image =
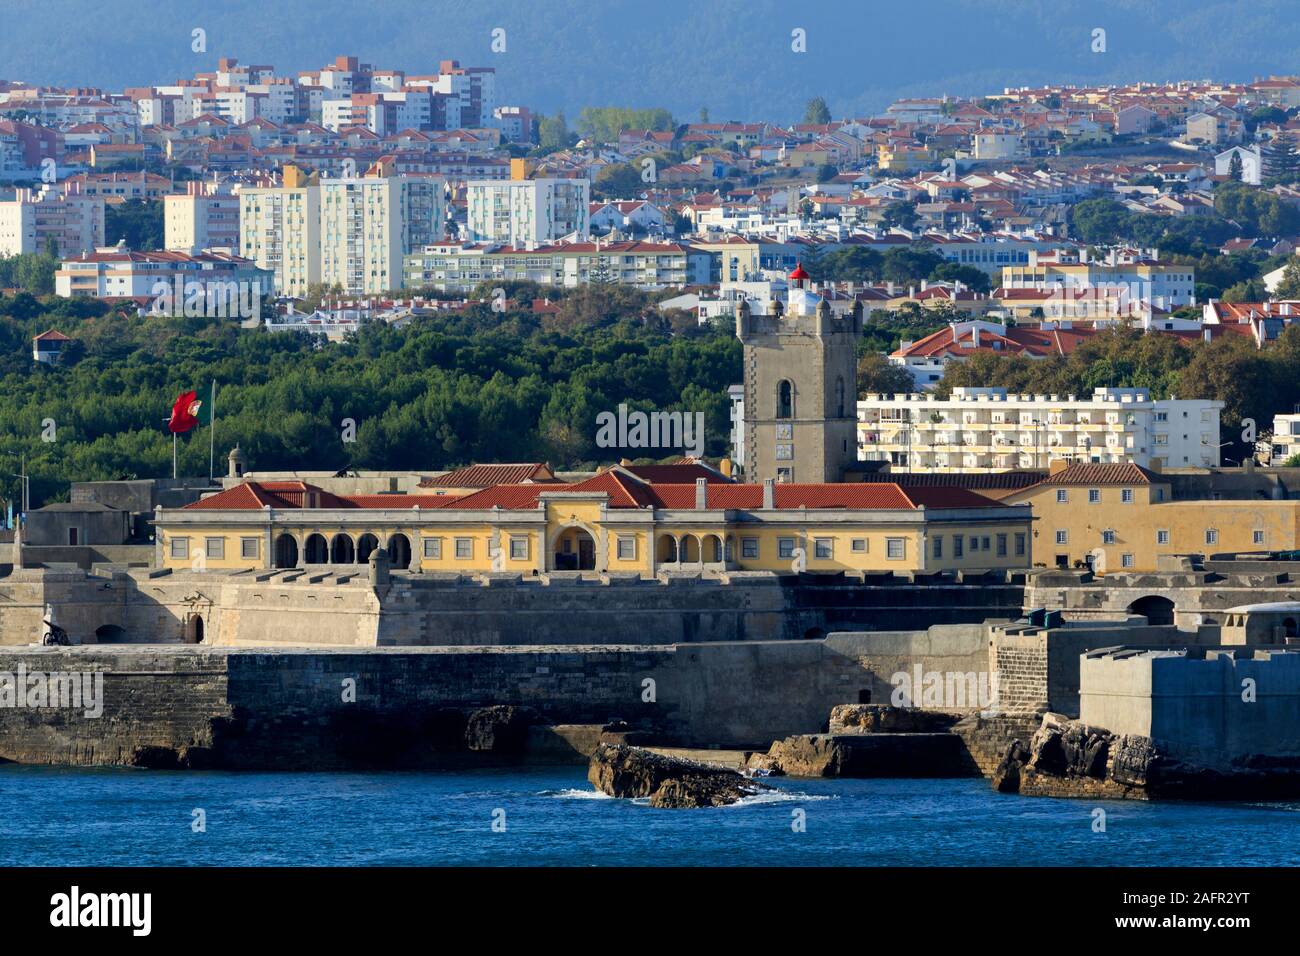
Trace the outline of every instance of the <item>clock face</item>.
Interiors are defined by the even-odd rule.
[[[776,427],[776,436],[778,440],[792,440],[792,431],[793,427],[791,423],[779,423]]]

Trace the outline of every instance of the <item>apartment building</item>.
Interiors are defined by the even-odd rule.
[[[446,218],[445,181],[440,177],[355,177],[323,179],[286,166],[281,186],[240,189],[241,246],[243,254],[274,273],[277,293],[302,297],[313,283],[338,286],[348,295],[378,294],[401,286],[404,255],[442,239]]]
[[[270,288],[270,275],[247,259],[223,253],[202,253],[195,255],[173,251],[141,252],[118,248],[106,248],[64,260],[55,274],[55,293],[63,297],[86,296],[107,300],[168,298],[180,312],[190,298],[200,295],[205,299],[218,298],[224,303],[238,303],[265,294]]]
[[[209,248],[225,248],[233,251],[240,249],[240,199],[236,193],[212,183],[192,181],[186,184],[186,193],[164,196],[164,244],[167,249],[194,254]]]
[[[568,237],[585,241],[589,235],[589,205],[590,183],[585,179],[543,179],[513,179],[505,181],[475,180],[468,184],[467,215],[467,237],[470,241],[494,243],[529,250]]]
[[[1208,400],[1152,399],[1147,388],[1097,388],[1089,399],[1074,396],[1011,394],[1004,388],[958,388],[944,401],[931,394],[869,395],[858,403],[858,452],[861,460],[890,462],[891,470],[914,472],[980,473],[1024,469],[1046,469],[1053,460],[1110,464],[1131,463],[1150,468],[1211,467],[1220,465],[1219,426],[1223,402]]]
[[[526,249],[504,246],[451,243],[433,244],[405,257],[402,286],[409,289],[432,288],[450,292],[469,292],[483,281],[529,281],[544,285],[570,288],[596,281],[621,283],[649,290],[684,286],[698,281],[708,271],[708,256],[681,243],[637,241],[606,243],[561,243]]]
[[[349,295],[378,294],[402,286],[404,257],[411,251],[442,239],[445,221],[445,182],[440,178],[389,177],[325,180],[320,184],[319,229],[321,280],[328,286],[338,285]]]
[[[320,283],[322,274],[319,226],[320,220],[320,179],[295,167],[285,167],[280,186],[245,188],[240,190],[240,254],[271,272],[274,291],[279,295],[305,296],[309,286]]]
[[[1082,290],[1106,290],[1134,301],[1149,301],[1162,308],[1171,309],[1194,303],[1195,273],[1191,266],[1167,264],[1158,261],[1155,250],[1114,250],[1102,259],[1091,259],[1086,251],[1057,250],[1049,252],[1030,252],[1028,264],[1007,266],[1002,269],[1002,289],[1023,289],[1077,291]]]
[[[70,256],[92,251],[104,243],[104,199],[86,195],[73,188],[65,194],[53,186],[46,186],[39,190],[17,189],[13,200],[0,202],[0,256],[12,256],[27,253],[43,253],[52,249],[56,255]]]
[[[1292,457],[1300,453],[1300,406],[1292,413],[1274,415],[1271,437],[1262,440],[1256,444],[1256,457],[1262,464],[1276,467],[1282,465]]]

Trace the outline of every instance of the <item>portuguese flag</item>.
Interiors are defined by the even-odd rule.
[[[168,423],[169,431],[175,434],[184,433],[199,425],[211,424],[211,403],[200,399],[196,391],[191,390],[183,393],[175,400]]]

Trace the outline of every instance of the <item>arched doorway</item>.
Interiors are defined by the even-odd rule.
[[[203,643],[205,636],[205,625],[202,617],[198,614],[192,614],[187,620],[185,626],[185,639],[186,643],[195,644]]]
[[[554,570],[594,570],[596,566],[595,541],[591,534],[581,527],[571,527],[563,530],[556,539],[554,553]]]
[[[309,565],[316,564],[326,564],[329,560],[329,548],[325,537],[318,533],[313,533],[307,538],[304,548],[304,563]]]
[[[298,562],[298,546],[295,537],[288,533],[282,533],[276,538],[274,550],[274,567],[278,569],[297,567]]]
[[[334,537],[331,543],[331,562],[335,564],[353,564],[355,560],[355,551],[352,539],[349,535],[341,533]]]
[[[701,546],[699,538],[694,535],[686,535],[681,539],[680,546],[680,561],[684,564],[697,564],[701,562]]]
[[[128,639],[127,633],[125,629],[116,625],[103,625],[96,629],[95,635],[97,643],[104,644],[126,643]]]
[[[356,559],[357,563],[366,564],[369,560],[370,556],[379,546],[378,538],[374,534],[366,533],[359,538],[356,547]]]
[[[387,550],[390,560],[392,569],[407,569],[411,564],[412,550],[410,541],[405,534],[397,533],[390,537],[387,546]]]
[[[707,535],[703,540],[703,560],[708,563],[722,563],[724,560],[724,552],[722,540],[718,535]]]
[[[1153,595],[1145,597],[1133,602],[1127,609],[1129,613],[1143,615],[1151,625],[1174,625],[1174,603],[1168,598]]]

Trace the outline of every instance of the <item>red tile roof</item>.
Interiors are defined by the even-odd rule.
[[[1165,481],[1160,475],[1133,463],[1074,463],[1044,479],[1039,485],[1097,485],[1146,484],[1157,483]]]
[[[457,510],[527,510],[537,508],[543,494],[605,494],[611,508],[695,509],[697,488],[696,483],[647,483],[619,468],[576,483],[499,484],[464,496],[415,495],[335,495],[301,482],[257,482],[249,481],[186,506],[190,510],[259,510],[266,506],[274,508],[301,508],[309,492],[317,492],[320,508],[451,508]],[[778,510],[800,509],[900,510],[999,507],[996,503],[967,489],[954,487],[902,487],[892,482],[775,485],[775,505]],[[722,482],[705,483],[705,505],[708,510],[756,510],[763,507],[763,485]]]
[[[554,476],[547,464],[540,462],[524,463],[501,463],[472,465],[452,471],[440,476],[423,479],[418,487],[447,487],[484,488],[505,484],[517,484],[529,481],[547,480],[554,481]]]
[[[439,508],[461,499],[456,496],[390,494],[386,495],[337,495],[301,481],[277,482],[247,481],[185,506],[186,510],[259,510],[268,506],[274,509],[299,509],[304,507],[310,493],[317,494],[317,507],[331,509],[368,509]]]

